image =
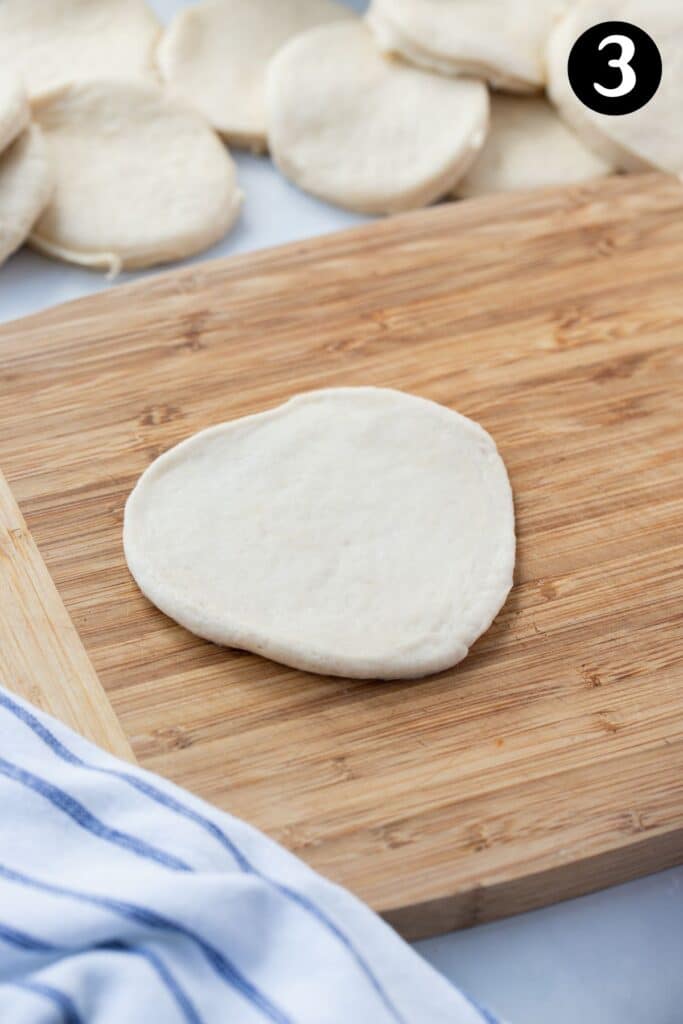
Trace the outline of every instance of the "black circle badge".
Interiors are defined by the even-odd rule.
[[[662,60],[657,45],[644,30],[628,22],[608,21],[594,26],[584,32],[573,45],[568,61],[568,76],[573,91],[583,104],[599,114],[622,115],[631,113],[641,108],[650,101],[658,89],[662,75]]]

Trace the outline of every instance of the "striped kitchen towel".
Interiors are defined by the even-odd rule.
[[[0,687],[0,1024],[367,1024],[480,1024],[494,1020],[441,977],[365,906],[347,892],[326,881],[261,833],[155,776],[115,759]]]

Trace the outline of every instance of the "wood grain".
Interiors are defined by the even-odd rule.
[[[0,474],[0,681],[4,685],[70,726],[84,736],[122,758],[133,760],[132,750],[106,696],[1,472]]]
[[[573,189],[452,204],[285,248],[173,272],[39,315],[0,330],[0,460],[135,754],[144,766],[158,771],[269,832],[333,879],[350,887],[410,936],[423,935],[546,903],[683,861],[683,189],[673,178],[621,177]],[[160,614],[139,594],[126,569],[121,546],[122,505],[137,476],[161,451],[200,428],[274,405],[299,390],[342,383],[401,387],[449,405],[481,422],[498,441],[515,490],[519,545],[515,588],[502,614],[460,667],[418,683],[366,684],[315,677],[197,640]]]

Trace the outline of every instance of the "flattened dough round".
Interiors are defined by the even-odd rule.
[[[22,132],[0,156],[0,263],[4,262],[26,239],[34,223],[48,202],[52,191],[53,179],[42,134],[37,126],[31,125]]]
[[[495,94],[491,98],[491,126],[482,152],[456,188],[456,195],[466,197],[555,185],[567,185],[610,173],[614,168],[587,147],[561,119],[550,104],[541,97],[519,97]]]
[[[221,644],[250,650],[303,670],[350,677],[392,679],[418,677],[450,667],[465,657],[471,644],[488,628],[510,591],[515,557],[514,511],[506,469],[490,436],[476,423],[430,401],[392,390],[363,387],[315,391],[296,397],[277,408],[202,431],[158,458],[142,475],[126,504],[123,537],[127,563],[140,588],[162,611],[198,635]]]
[[[484,78],[497,88],[515,92],[539,90],[545,82],[544,53],[548,33],[570,0],[437,0],[373,0],[367,18],[383,51],[400,54],[411,62],[448,74],[466,74]]]
[[[681,122],[681,106],[683,99],[683,5],[677,0],[589,0],[571,9],[550,36],[547,54],[549,94],[562,115],[587,144],[606,159],[625,171],[659,169],[677,174],[683,173],[683,128]],[[626,21],[637,25],[649,33],[659,48],[663,66],[662,78],[658,91],[646,105],[634,113],[617,116],[599,114],[584,106],[571,89],[567,73],[567,59],[573,43],[587,28],[604,21]]]
[[[164,96],[158,88],[130,82],[110,80],[85,82],[60,89],[34,104],[34,116],[44,131],[56,177],[55,195],[32,233],[31,243],[46,253],[71,262],[118,271],[186,257],[208,247],[222,237],[236,219],[241,203],[233,162],[222,143],[201,116]]]
[[[369,31],[361,21],[339,23],[310,30],[287,44],[270,63],[267,85],[270,148],[273,158],[284,174],[309,193],[353,210],[369,213],[388,213],[424,206],[451,191],[481,149],[488,124],[488,93],[483,83],[473,80],[448,78],[389,59],[379,53]]]
[[[27,127],[30,116],[28,100],[23,84],[17,75],[10,71],[0,69],[0,153]]]
[[[32,99],[70,81],[98,77],[118,77],[155,82],[154,51],[161,29],[154,15],[143,0],[0,0],[0,66],[15,71],[21,76]]]
[[[266,148],[265,81],[268,62],[288,39],[313,26],[352,17],[354,13],[332,0],[205,0],[179,12],[166,31],[159,47],[157,60],[163,78],[169,87],[201,111],[213,126],[232,143],[260,150]]]

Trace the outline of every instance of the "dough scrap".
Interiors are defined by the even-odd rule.
[[[157,60],[162,77],[170,89],[197,108],[229,142],[259,151],[266,149],[265,81],[268,62],[289,39],[314,26],[353,17],[353,12],[333,0],[204,0],[179,12],[165,32],[158,49]]]
[[[28,99],[22,83],[18,76],[12,72],[0,68],[0,155],[27,126],[30,118]]]
[[[217,242],[234,223],[241,205],[234,164],[218,137],[198,114],[167,98],[158,88],[122,80],[92,81],[63,87],[34,105],[34,116],[43,129],[56,174],[56,188],[53,199],[35,227],[30,242],[40,250],[64,260],[111,270],[141,267],[189,256]]]
[[[53,186],[53,179],[47,156],[46,148],[40,129],[34,125],[29,125],[0,156],[0,263],[4,262],[26,240],[33,225],[49,201]]]
[[[456,188],[455,194],[463,198],[538,187],[567,185],[610,173],[614,168],[582,143],[576,134],[563,122],[550,104],[541,97],[522,97],[494,94],[491,98],[491,124],[489,134],[480,155]]]
[[[544,54],[547,37],[556,20],[563,12],[570,0],[478,0],[373,0],[366,18],[375,33],[379,46],[386,52],[399,54],[409,61],[445,74],[464,74],[485,78],[494,88],[514,92],[527,92],[541,89],[545,80]]]
[[[484,141],[488,124],[488,94],[484,84],[475,80],[446,78],[387,58],[378,52],[368,27],[360,22],[341,22],[308,31],[287,44],[270,63],[267,82],[270,152],[284,174],[306,191],[344,207],[366,213],[389,213],[424,206],[450,192],[476,157]]]
[[[161,26],[144,0],[0,0],[0,67],[15,70],[22,78],[32,100],[70,81],[91,78],[127,78],[158,82],[154,68],[154,50],[161,31]]]
[[[180,443],[151,464],[138,481],[125,506],[123,541],[128,567],[143,592],[163,612],[199,636],[223,645],[246,649],[299,669],[337,676],[386,679],[415,678],[448,668],[460,661],[497,615],[511,589],[515,555],[514,511],[507,471],[492,439],[478,424],[434,402],[390,389],[363,387],[320,390],[300,395],[274,409],[209,428]]]
[[[571,8],[552,33],[548,43],[547,57],[549,94],[561,114],[586,143],[605,159],[626,172],[658,169],[681,175],[683,171],[683,129],[681,125],[681,104],[683,95],[683,6],[678,0],[586,0],[581,4]],[[599,114],[586,107],[576,96],[570,86],[567,73],[567,60],[573,43],[588,28],[604,21],[625,21],[640,26],[654,39],[662,58],[663,72],[659,89],[646,105],[634,113],[615,116]]]

